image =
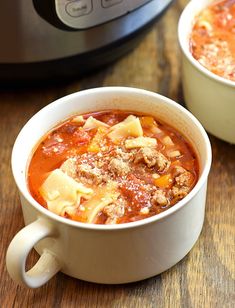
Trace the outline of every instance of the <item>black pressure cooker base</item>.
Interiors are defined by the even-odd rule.
[[[28,84],[35,85],[40,82],[40,84],[59,82],[65,80],[83,77],[115,61],[135,48],[140,42],[147,31],[147,29],[131,38],[126,39],[125,42],[119,42],[93,52],[87,53],[82,55],[69,57],[60,59],[40,62],[28,63],[0,64],[0,88],[11,85],[15,86],[30,85]]]

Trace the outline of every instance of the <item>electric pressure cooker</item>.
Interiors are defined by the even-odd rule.
[[[0,33],[1,37],[0,58],[0,82],[11,81],[25,81],[52,78],[66,77],[83,74],[109,63],[122,55],[134,47],[153,23],[169,6],[172,0],[19,0],[15,1],[1,1],[0,8]]]

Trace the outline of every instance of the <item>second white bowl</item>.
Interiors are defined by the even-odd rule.
[[[212,0],[191,0],[185,8],[180,18],[178,28],[178,37],[183,56],[182,69],[182,79],[184,96],[187,107],[201,122],[208,132],[225,141],[235,144],[235,82],[220,77],[211,72],[201,65],[192,55],[189,49],[189,40],[195,18],[200,11],[214,1]]]

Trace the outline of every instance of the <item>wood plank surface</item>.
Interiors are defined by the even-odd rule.
[[[53,100],[72,92],[92,87],[116,85],[138,87],[154,91],[169,97],[183,104],[183,99],[181,83],[181,74],[180,53],[177,38],[177,24],[179,16],[187,0],[176,1],[163,17],[151,30],[134,50],[109,66],[88,76],[59,85],[50,85],[46,87],[0,90],[0,203],[1,208],[0,221],[1,238],[0,245],[0,268],[1,272],[0,285],[0,307],[6,308],[17,307],[66,307],[113,307],[117,308],[180,307],[186,308],[197,307],[235,307],[235,228],[235,146],[224,142],[212,136],[210,138],[213,150],[213,162],[209,180],[205,222],[201,236],[191,252],[180,262],[174,267],[160,275],[140,282],[123,285],[101,285],[85,282],[71,278],[61,273],[57,274],[47,285],[35,290],[28,289],[13,282],[6,271],[5,258],[7,248],[14,235],[24,226],[18,193],[11,173],[10,160],[13,143],[19,131],[24,124],[33,114]],[[28,262],[30,267],[38,257],[33,251]]]

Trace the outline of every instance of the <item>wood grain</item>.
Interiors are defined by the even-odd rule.
[[[213,150],[213,162],[211,172],[209,177],[205,224],[200,238],[193,249],[184,259],[171,269],[160,275],[144,281],[125,285],[98,285],[77,280],[60,273],[55,276],[48,284],[37,290],[32,290],[16,285],[7,274],[5,263],[6,250],[12,238],[24,226],[17,190],[12,177],[10,166],[11,149],[18,132],[26,121],[41,108],[57,98],[75,91],[98,86],[119,85],[138,87],[148,89],[165,95],[183,104],[183,100],[181,84],[181,74],[180,53],[177,40],[177,23],[180,14],[187,1],[181,0],[175,2],[164,16],[152,29],[137,48],[113,64],[89,76],[66,83],[62,86],[52,86],[14,90],[0,90],[0,139],[1,143],[0,154],[0,200],[1,210],[0,221],[1,233],[0,250],[1,254],[0,265],[1,272],[0,289],[0,307],[6,308],[17,307],[107,307],[123,308],[128,307],[168,307],[172,308],[179,307],[187,308],[202,307],[235,307],[235,241],[235,147],[210,136]],[[29,266],[33,264],[38,257],[33,251],[28,262]]]

